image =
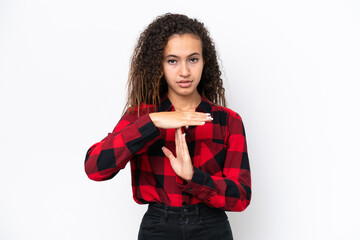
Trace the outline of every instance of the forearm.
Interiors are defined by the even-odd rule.
[[[126,118],[121,120],[117,125],[112,133],[108,134],[108,136],[101,141],[91,146],[86,155],[85,162],[85,171],[89,178],[96,181],[106,180],[112,178],[119,170],[124,168],[134,154],[138,154],[144,151],[149,142],[154,140],[159,134],[158,130],[154,125],[148,115],[144,115],[133,122]]]
[[[203,202],[213,207],[231,211],[243,211],[249,205],[251,197],[251,179],[248,155],[247,152],[247,146],[244,127],[241,119],[239,115],[235,115],[228,121],[229,130],[229,134],[225,139],[225,149],[221,146],[217,148],[212,142],[207,146],[205,142],[201,151],[203,162],[198,168],[194,168],[194,174],[191,180],[186,183],[178,178],[181,187],[183,191],[193,195]],[[214,161],[218,164],[211,165],[210,161]],[[217,171],[215,168],[221,166]],[[209,162],[209,165],[204,164]],[[219,165],[222,161],[224,163]]]
[[[182,190],[196,197],[201,201],[208,205],[216,208],[220,208],[224,210],[231,211],[242,211],[246,209],[250,202],[251,197],[250,174],[245,174],[243,179],[240,179],[240,182],[231,178],[225,177],[221,177],[213,176],[197,168],[194,168],[195,172],[193,177],[190,181],[186,182],[182,181],[182,179],[178,178],[178,183]]]
[[[187,126],[204,125],[206,121],[207,122],[208,122],[212,121],[212,117],[208,113],[196,112],[184,112],[173,111],[169,112],[154,112],[149,114],[149,116],[156,127],[166,129],[181,128],[179,127]]]

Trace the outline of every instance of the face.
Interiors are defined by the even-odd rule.
[[[202,53],[202,43],[200,39],[194,35],[188,34],[180,35],[176,34],[170,37],[164,51],[163,68],[164,76],[168,86],[168,96],[189,96],[200,95],[197,91],[197,87],[200,81],[204,64]]]

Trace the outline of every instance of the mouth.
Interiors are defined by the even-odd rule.
[[[193,81],[187,80],[183,80],[175,82],[181,87],[185,88],[191,86],[192,82]]]

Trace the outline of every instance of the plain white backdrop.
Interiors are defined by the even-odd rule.
[[[360,239],[360,173],[359,137],[360,133],[359,92],[360,70],[360,2],[355,0],[249,1],[124,1],[106,0],[102,1],[68,0],[58,1],[36,0],[0,0],[0,239],[9,240],[136,239],[140,221],[147,207],[135,204],[132,198],[129,165],[111,181],[97,182],[89,180],[82,169],[87,148],[110,133],[120,118],[125,100],[125,88],[129,67],[129,61],[138,36],[155,17],[168,12],[185,14],[203,21],[210,31],[220,56],[229,107],[238,112],[243,118],[246,130],[253,183],[253,196],[251,204],[244,212],[228,213],[235,239],[259,240],[346,239]]]

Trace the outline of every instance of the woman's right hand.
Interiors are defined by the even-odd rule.
[[[211,113],[195,112],[184,112],[173,111],[169,112],[160,112],[150,113],[149,115],[155,126],[159,128],[168,129],[181,128],[179,127],[188,126],[203,125],[206,123],[204,122],[209,122],[213,120],[213,119],[210,114]]]

